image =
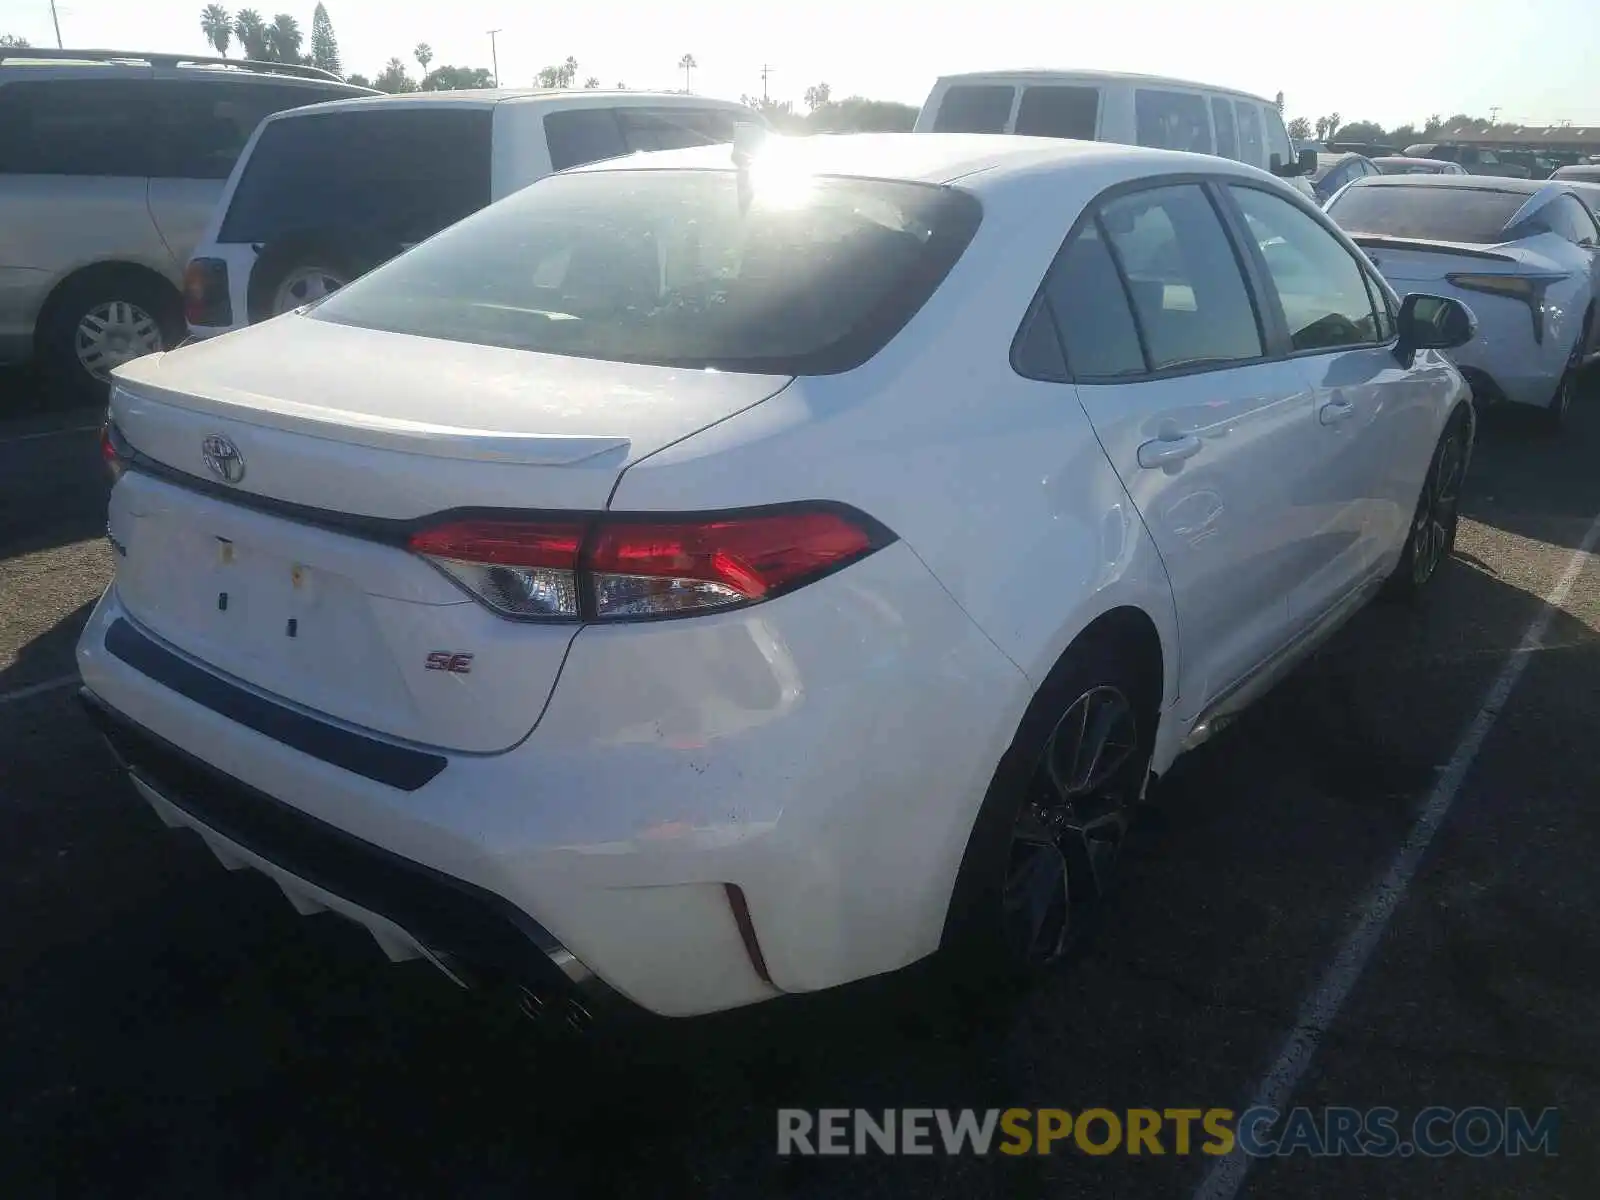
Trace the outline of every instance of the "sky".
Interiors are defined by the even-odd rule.
[[[826,81],[836,99],[855,94],[919,105],[938,74],[1008,67],[1095,68],[1165,74],[1272,96],[1283,90],[1289,117],[1339,113],[1343,121],[1366,119],[1390,126],[1458,112],[1487,116],[1494,105],[1502,121],[1600,126],[1600,26],[1591,0],[1529,0],[1518,7],[1485,0],[1458,0],[1447,8],[1385,0],[1343,0],[1323,11],[1273,0],[1154,0],[1099,4],[989,0],[947,6],[939,0],[818,0],[789,6],[664,0],[586,0],[572,5],[479,0],[429,6],[394,0],[326,0],[346,71],[375,75],[392,55],[418,73],[410,51],[420,40],[432,44],[435,65],[492,66],[489,30],[496,29],[500,80],[504,86],[529,86],[540,67],[576,57],[580,76],[636,88],[682,88],[685,76],[675,66],[684,53],[694,54],[693,91],[720,96],[761,95],[764,64],[772,98],[799,101],[809,85]],[[57,0],[62,39],[66,46],[208,53],[199,28],[200,3],[190,0]],[[0,31],[55,46],[49,0],[0,0]],[[314,0],[257,0],[261,13],[292,12],[308,35]]]

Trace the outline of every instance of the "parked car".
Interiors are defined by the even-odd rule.
[[[1552,179],[1568,182],[1600,183],[1600,164],[1574,164],[1557,168],[1552,175]]]
[[[184,266],[214,208],[237,156],[261,119],[271,113],[336,98],[376,94],[313,68],[204,57],[81,50],[0,49],[0,361],[36,363],[59,390],[84,401],[104,400],[109,370],[133,357],[174,345],[184,335],[180,288]]]
[[[1365,156],[1353,153],[1325,153],[1317,155],[1317,167],[1310,177],[1314,198],[1323,205],[1344,186],[1354,180],[1379,173],[1378,168]]]
[[[194,827],[225,862],[265,870],[304,912],[328,907],[366,925],[393,957],[423,956],[463,982],[520,985],[529,1007],[585,1019],[597,991],[678,1017],[834,986],[943,952],[966,973],[1042,971],[1059,959],[1112,872],[1130,812],[1148,784],[1317,646],[1378,590],[1424,590],[1450,548],[1475,421],[1463,379],[1438,352],[1471,336],[1471,315],[1455,300],[1397,296],[1335,225],[1285,183],[1224,158],[1027,138],[864,133],[615,158],[541,179],[302,310],[119,368],[106,435],[117,572],[78,643],[85,700],[148,802],[169,822]]]
[[[1396,156],[1382,156],[1371,160],[1381,174],[1388,175],[1427,174],[1462,175],[1468,173],[1459,164],[1445,160],[1416,157]]]
[[[1358,154],[1370,159],[1374,159],[1383,156],[1392,156],[1399,152],[1398,147],[1380,143],[1335,141],[1327,144],[1323,149],[1328,152]]]
[[[1569,413],[1580,371],[1600,351],[1600,323],[1596,319],[1596,294],[1600,276],[1600,225],[1573,188],[1560,183],[1437,175],[1369,178],[1350,184],[1327,208],[1397,289],[1422,289],[1469,303],[1480,322],[1477,338],[1451,353],[1481,403],[1509,402],[1539,408],[1552,428],[1560,429]]]
[[[1406,147],[1403,152],[1404,157],[1427,158],[1457,163],[1468,174],[1493,177],[1528,178],[1530,173],[1526,166],[1505,161],[1499,152],[1485,148],[1444,143],[1419,143]]]
[[[736,124],[765,122],[752,108],[733,102],[676,93],[523,90],[411,93],[343,103],[267,121],[245,148],[187,270],[186,317],[191,335],[202,339],[266,319],[318,298],[456,221],[554,171],[632,152],[731,142]]]
[[[1275,103],[1230,89],[1153,76],[1095,71],[1036,71],[1022,70],[947,75],[937,79],[914,124],[915,132],[1002,133],[1102,141],[1218,155],[1271,171],[1314,200],[1314,192],[1306,178],[1315,168],[1316,154],[1294,149]]]

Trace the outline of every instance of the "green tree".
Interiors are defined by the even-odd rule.
[[[1420,140],[1418,132],[1414,126],[1408,123],[1401,126],[1396,127],[1388,132],[1388,139],[1390,143],[1401,149]]]
[[[200,23],[203,35],[220,56],[226,57],[233,34],[233,19],[222,4],[213,3],[206,6],[201,12]]]
[[[301,61],[300,50],[304,38],[296,20],[291,14],[281,13],[276,15],[273,22],[266,30],[267,46],[271,61],[283,63],[297,63]]]
[[[838,102],[830,101],[817,108],[807,120],[807,127],[814,132],[909,132],[913,128],[918,112],[917,107],[896,102],[871,100],[860,96],[852,96]]]
[[[438,91],[493,88],[493,80],[490,71],[484,68],[469,68],[444,65],[426,75],[419,86],[421,91]]]
[[[600,88],[600,82],[599,77],[591,76],[586,78],[583,86],[587,90],[593,90]]]
[[[425,77],[429,71],[429,65],[435,56],[430,44],[421,41],[413,50],[413,56],[419,63]]]
[[[314,8],[311,30],[311,65],[337,75],[342,75],[340,56],[330,17],[324,4],[319,2]]]
[[[372,81],[371,86],[377,90],[389,93],[410,93],[418,90],[418,84],[407,75],[404,63],[398,57],[392,57],[387,63],[383,71]]]
[[[1431,136],[1436,135],[1443,125],[1441,117],[1437,114],[1432,114],[1426,120],[1422,131],[1424,136]]]
[[[545,88],[564,89],[572,87],[576,78],[578,65],[574,57],[569,56],[563,64],[542,68],[538,75],[538,86]]]
[[[685,53],[678,62],[679,69],[683,70],[685,75],[685,93],[692,91],[692,83],[691,79],[692,71],[697,68],[698,64],[693,54]]]
[[[809,111],[814,111],[829,102],[831,91],[829,84],[823,82],[807,88],[804,94],[804,103]]]
[[[1307,118],[1297,117],[1288,123],[1287,130],[1291,138],[1300,141],[1310,140],[1312,132],[1311,122]]]
[[[1357,121],[1343,126],[1337,133],[1339,140],[1355,142],[1383,142],[1388,135],[1380,124],[1370,121]]]
[[[245,57],[252,60],[264,61],[269,59],[270,53],[265,24],[259,12],[253,9],[246,9],[238,12],[235,18],[233,32],[240,44]]]
[[[372,85],[370,80],[364,74],[354,73],[347,77],[346,82],[356,86],[370,88]]]

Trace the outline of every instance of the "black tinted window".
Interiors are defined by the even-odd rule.
[[[1207,103],[1203,97],[1196,94],[1141,88],[1135,94],[1136,138],[1140,146],[1206,153],[1213,153],[1213,142]]]
[[[243,82],[228,84],[202,80],[160,80],[149,83],[152,126],[159,142],[159,160],[150,174],[167,177],[203,179],[226,179],[254,129],[265,117],[276,112],[357,94],[348,89],[305,85]]]
[[[934,132],[1000,133],[1006,130],[1016,90],[1008,85],[957,85],[946,91],[934,121]]]
[[[291,233],[357,227],[367,234],[398,243],[419,241],[489,203],[491,118],[489,110],[397,107],[338,111],[282,118],[267,126],[245,166],[219,237],[224,242],[266,242]]]
[[[1056,382],[1067,380],[1067,370],[1053,316],[1047,304],[1039,304],[1026,323],[1014,347],[1013,365],[1020,374],[1033,379]]]
[[[620,156],[630,152],[613,109],[584,108],[552,113],[544,118],[544,127],[553,170],[560,171],[576,166]]]
[[[1022,93],[1013,132],[1017,134],[1085,140],[1094,140],[1099,108],[1099,90],[1091,87],[1039,86],[1025,88]]]
[[[624,142],[630,152],[677,149],[702,145],[732,143],[735,123],[733,114],[725,110],[681,109],[676,108],[657,110],[629,108],[613,110],[622,130]]]
[[[141,177],[150,175],[160,162],[160,140],[150,121],[148,80],[79,79],[68,81],[18,81],[0,85],[0,174],[27,174]]]
[[[1327,229],[1293,203],[1253,188],[1229,187],[1260,250],[1283,311],[1294,350],[1305,351],[1374,343],[1383,340],[1364,274],[1355,257]]]
[[[1101,217],[1126,279],[1153,369],[1258,358],[1264,353],[1256,318],[1235,254],[1217,214],[1199,185],[1186,185],[1142,191],[1107,203]],[[1067,346],[1070,367],[1073,344]]]
[[[1484,189],[1401,184],[1376,186],[1366,185],[1349,188],[1328,206],[1328,214],[1343,228],[1354,233],[1405,238],[1420,238],[1486,245],[1504,240],[1507,223],[1529,198],[1526,194]]]
[[[811,374],[848,370],[876,353],[917,311],[943,280],[977,228],[980,211],[974,198],[950,189],[914,184],[818,178],[799,196],[785,179],[781,193],[747,192],[733,171],[617,170],[553,175],[525,188],[352,283],[310,311],[317,319],[429,337],[579,357],[744,371]]]
[[[1558,168],[1551,178],[1592,182],[1600,182],[1600,165],[1569,165]]]
[[[1239,149],[1232,103],[1222,98],[1213,98],[1211,104],[1214,121],[1218,155],[1232,159],[1239,159]]]
[[[1142,374],[1147,368],[1123,283],[1096,221],[1089,223],[1063,249],[1046,280],[1045,291],[1047,303],[1056,320],[1073,377],[1083,380]]]

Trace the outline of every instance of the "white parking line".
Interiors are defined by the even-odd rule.
[[[1256,1088],[1249,1104],[1284,1111],[1320,1042],[1358,982],[1389,921],[1403,899],[1427,849],[1454,802],[1468,772],[1515,687],[1600,540],[1600,517],[1598,513],[1567,567],[1489,689],[1410,832],[1360,910],[1360,916],[1314,992],[1308,997],[1276,1060]],[[1236,1146],[1230,1154],[1216,1160],[1194,1193],[1194,1200],[1233,1200],[1241,1187],[1253,1161]]]
[[[74,675],[60,677],[10,692],[0,693],[0,705],[23,700],[76,684],[80,681],[80,676]]]
[[[7,445],[71,434],[97,431],[102,427],[98,424],[88,425],[41,431],[32,433],[0,438],[0,445]]]

